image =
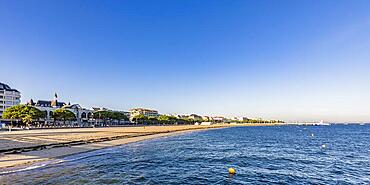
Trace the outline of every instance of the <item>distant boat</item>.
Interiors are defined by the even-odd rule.
[[[314,126],[328,126],[331,124],[329,123],[325,123],[322,119],[321,121],[317,123],[313,123]]]

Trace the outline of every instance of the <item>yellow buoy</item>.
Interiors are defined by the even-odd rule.
[[[230,168],[228,169],[229,173],[230,174],[235,174],[236,172],[234,168]]]

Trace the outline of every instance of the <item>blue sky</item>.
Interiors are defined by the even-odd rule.
[[[287,120],[370,121],[370,6],[370,1],[333,0],[309,1],[258,0],[208,1],[204,0],[110,1],[58,1],[0,0],[0,80],[21,91],[23,103],[32,99],[51,99],[56,91],[61,99],[67,102],[78,103],[86,107],[99,106],[122,110],[126,110],[133,107],[145,107],[158,109],[162,113],[195,113],[205,115],[244,116]]]

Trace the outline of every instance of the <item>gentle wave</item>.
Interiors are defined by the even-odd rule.
[[[5,169],[4,168],[2,172],[0,169],[0,176],[2,175],[6,175],[8,174],[20,172],[32,170],[47,166],[49,165],[56,164],[64,162],[64,160],[61,160],[53,159],[51,160],[44,161],[40,162],[37,162],[28,166],[14,167],[9,168]]]

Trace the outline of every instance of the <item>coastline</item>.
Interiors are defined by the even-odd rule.
[[[135,142],[180,134],[190,132],[238,126],[270,126],[278,124],[219,124],[221,125],[199,126],[190,125],[182,126],[157,126],[135,127],[103,128],[87,129],[58,129],[58,131],[70,131],[71,133],[76,132],[76,134],[85,130],[95,130],[95,133],[103,132],[101,130],[113,130],[107,133],[112,132],[112,137],[96,138],[88,140],[82,140],[67,142],[55,142],[47,147],[43,147],[33,146],[31,150],[22,150],[26,152],[16,152],[5,154],[0,154],[0,172],[9,171],[16,169],[25,168],[36,163],[52,160],[59,160],[64,157],[71,155],[117,146]],[[117,130],[126,134],[119,137],[113,131]],[[4,135],[18,135],[24,133],[18,133],[7,133]],[[43,133],[43,130],[39,130],[38,133]],[[23,134],[27,136],[27,131]],[[93,135],[94,133],[89,133],[89,135]],[[63,141],[64,137],[59,139]],[[146,132],[138,132],[144,130]],[[133,133],[132,131],[138,131]],[[0,134],[1,136],[5,134]]]

